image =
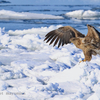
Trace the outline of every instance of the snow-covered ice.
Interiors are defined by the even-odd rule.
[[[63,17],[62,16],[58,16],[45,14],[32,13],[28,12],[18,12],[7,10],[0,10],[0,19],[4,19],[8,20],[13,19],[63,19]]]
[[[91,61],[92,62],[84,62],[80,63],[78,62],[84,58],[83,52],[80,49],[76,48],[73,44],[69,44],[59,48],[50,46],[43,41],[46,33],[61,26],[62,25],[57,26],[44,27],[38,28],[34,28],[26,30],[16,30],[14,31],[10,30],[7,32],[5,32],[5,29],[0,28],[0,82],[0,97],[1,97],[5,100],[58,100],[99,100],[100,98],[100,67],[100,60],[99,62],[100,56],[98,55],[93,57]]]
[[[76,11],[69,12],[64,15],[66,16],[79,19],[99,19],[100,17],[100,12],[88,10],[87,11],[83,10],[74,10]]]

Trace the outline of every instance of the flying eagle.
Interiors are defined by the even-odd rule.
[[[64,44],[73,43],[75,46],[83,51],[85,58],[83,61],[90,61],[92,59],[92,55],[96,55],[99,54],[100,56],[100,32],[97,31],[93,26],[89,25],[87,25],[88,29],[88,32],[86,36],[78,31],[72,27],[71,26],[67,26],[61,27],[57,29],[52,31],[45,35],[45,37],[44,42],[46,39],[46,43],[50,42],[50,44],[54,43],[54,47],[56,45],[58,45],[58,49],[61,45],[63,46]]]

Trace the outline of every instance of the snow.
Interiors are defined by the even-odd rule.
[[[69,12],[65,14],[65,16],[79,19],[96,19],[100,18],[100,12],[88,10],[87,11],[83,10],[74,10],[76,11]]]
[[[100,98],[100,69],[100,65],[99,61],[100,57],[99,55],[95,56],[93,56],[92,60],[89,62],[82,62],[80,63],[78,62],[84,58],[83,52],[80,49],[76,48],[73,44],[69,44],[59,48],[50,46],[43,41],[46,33],[57,28],[61,26],[62,25],[45,27],[38,28],[34,28],[26,30],[16,30],[14,31],[10,30],[7,32],[5,32],[5,29],[0,28],[0,44],[1,48],[0,53],[0,95],[4,100],[25,100],[23,99],[32,100],[84,100],[99,100]]]
[[[30,12],[18,12],[7,10],[0,10],[0,19],[4,19],[8,20],[15,19],[63,19],[63,17],[62,16],[58,16],[45,14],[29,13]]]
[[[12,31],[14,30],[9,30],[8,33],[10,35],[18,35],[31,34],[38,34],[42,36],[43,34],[43,36],[48,32],[54,29],[56,29],[62,26],[63,25],[58,25],[56,26],[52,25],[48,27],[34,28],[34,27],[30,29],[18,30]]]

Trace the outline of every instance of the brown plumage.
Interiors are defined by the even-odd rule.
[[[46,40],[46,44],[48,42],[50,42],[50,44],[54,43],[54,46],[58,44],[58,49],[61,45],[63,46],[65,44],[72,43],[78,48],[82,50],[83,50],[83,51],[85,58],[83,61],[90,61],[92,57],[92,55],[96,55],[99,54],[100,56],[100,32],[97,31],[93,26],[89,25],[87,25],[88,29],[88,32],[86,36],[78,31],[72,27],[71,26],[67,26],[61,27],[48,33],[49,34],[46,34],[44,41]]]

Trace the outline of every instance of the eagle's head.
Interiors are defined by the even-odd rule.
[[[81,44],[81,42],[80,38],[71,38],[70,41],[72,43],[77,47]]]

